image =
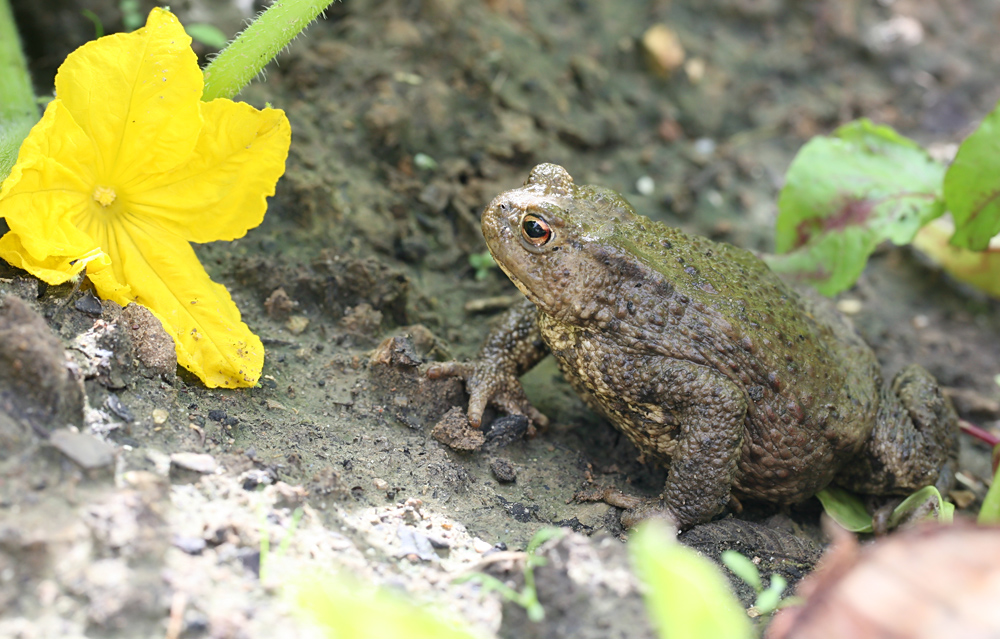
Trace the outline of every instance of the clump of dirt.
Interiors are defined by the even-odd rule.
[[[68,365],[63,345],[42,317],[20,298],[7,296],[0,299],[0,420],[4,426],[0,430],[0,461],[17,452],[23,451],[39,436],[46,437],[53,428],[70,424],[81,424],[83,415],[83,393],[77,378]]]

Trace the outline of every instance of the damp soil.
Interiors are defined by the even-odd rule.
[[[258,388],[212,391],[172,366],[149,322],[72,286],[48,287],[11,268],[0,270],[2,356],[11,363],[31,351],[39,364],[0,374],[0,635],[20,637],[225,637],[310,636],[277,586],[309,567],[349,573],[451,610],[484,636],[652,637],[627,560],[615,508],[571,502],[575,491],[596,484],[656,496],[665,472],[642,466],[632,445],[583,406],[548,359],[524,378],[528,394],[553,423],[530,440],[518,436],[524,425],[502,418],[482,440],[440,443],[431,430],[467,398],[459,381],[427,379],[423,372],[432,361],[473,357],[492,322],[519,294],[497,269],[472,267],[469,256],[484,253],[478,214],[495,194],[519,184],[540,161],[562,163],[580,183],[598,183],[624,193],[642,215],[757,251],[770,249],[778,189],[793,154],[808,138],[856,117],[871,117],[945,154],[997,103],[998,9],[992,0],[866,2],[763,0],[586,1],[349,0],[332,6],[241,98],[285,109],[294,133],[286,169],[263,224],[238,241],[196,247],[212,278],[225,284],[267,352]],[[988,429],[999,427],[1000,306],[955,283],[908,249],[884,246],[842,301],[890,374],[911,362],[923,364],[949,389],[962,416]],[[810,502],[791,509],[747,508],[752,524],[716,523],[688,542],[712,556],[725,547],[788,561],[769,568],[794,580],[807,572],[819,553],[819,506]],[[58,60],[93,34],[80,10],[90,7],[110,30],[121,24],[115,3],[13,3],[40,93],[48,93]],[[472,570],[492,571],[516,584],[527,542],[544,526],[565,526],[574,535],[545,547],[553,567],[537,579],[549,616],[537,626],[516,606],[452,578]],[[643,33],[655,23],[669,26],[686,51],[686,62],[667,76],[656,73],[640,46]],[[964,512],[975,512],[989,478],[988,449],[963,436],[962,481]],[[184,2],[172,7],[184,22],[211,21],[232,32],[242,18],[236,6]],[[278,569],[260,579],[263,537],[275,548],[288,538]],[[295,509],[304,513],[289,536]]]

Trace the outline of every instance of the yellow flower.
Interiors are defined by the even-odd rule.
[[[179,362],[211,387],[253,386],[260,376],[264,352],[261,340],[246,327],[226,288],[210,280],[189,243],[236,239],[263,220],[267,198],[283,171],[290,141],[290,126],[282,110],[262,109],[224,99],[202,102],[203,78],[188,37],[175,17],[166,10],[153,9],[144,28],[128,34],[111,35],[85,45],[68,56],[56,78],[56,96],[21,147],[16,165],[0,189],[0,214],[12,230],[0,239],[0,257],[51,284],[61,284],[84,270],[100,295],[123,305],[133,301],[150,308],[175,340]]]

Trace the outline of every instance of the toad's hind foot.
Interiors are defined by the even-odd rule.
[[[662,499],[656,498],[645,498],[626,494],[614,488],[595,488],[578,491],[572,499],[578,502],[603,502],[614,507],[624,509],[620,520],[623,527],[627,529],[636,527],[641,522],[651,518],[666,519],[676,526],[676,517],[671,513]]]
[[[891,388],[882,390],[875,429],[857,459],[834,480],[837,484],[860,493],[879,495],[905,495],[928,485],[936,485],[943,493],[952,488],[957,461],[958,421],[952,405],[942,394],[935,379],[923,367],[912,365],[899,372],[893,380]]]

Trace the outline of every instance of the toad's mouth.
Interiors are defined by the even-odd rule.
[[[505,260],[500,258],[497,254],[492,245],[488,243],[488,247],[495,262],[500,269],[522,293],[528,299],[537,306],[544,308],[545,304],[510,267]]]

